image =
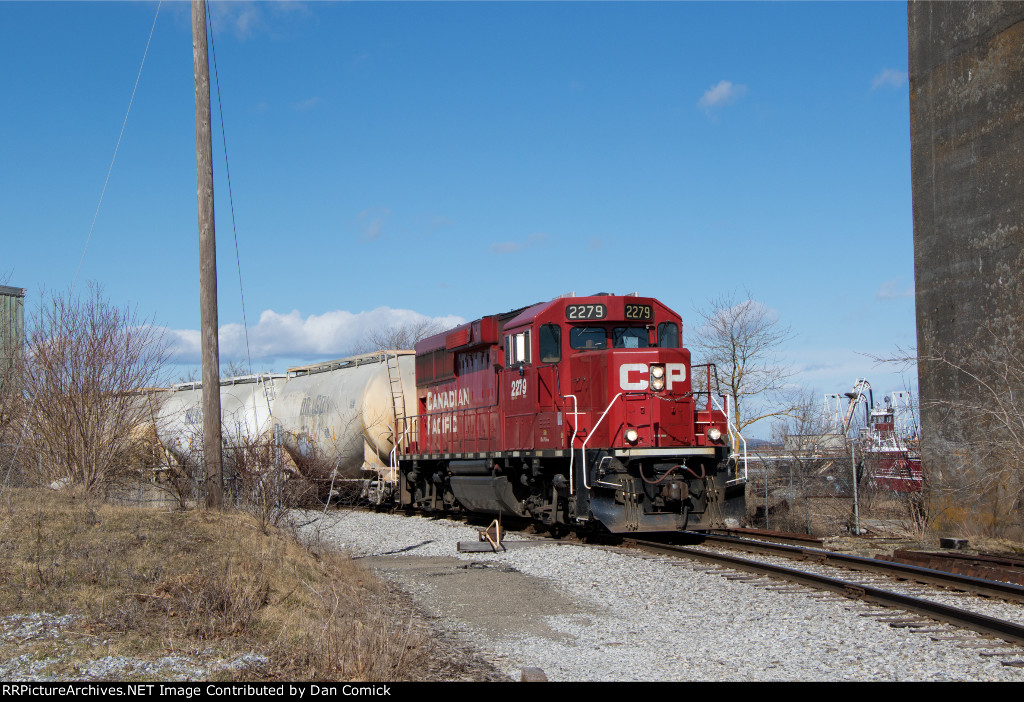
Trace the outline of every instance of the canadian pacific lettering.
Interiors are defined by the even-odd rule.
[[[427,392],[426,403],[427,412],[442,412],[448,410],[453,410],[471,405],[468,387],[439,392]],[[458,414],[440,414],[426,417],[428,433],[432,435],[445,435],[458,432]]]

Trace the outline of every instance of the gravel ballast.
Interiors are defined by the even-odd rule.
[[[725,578],[718,571],[696,564],[574,544],[536,545],[495,553],[457,553],[457,541],[477,541],[477,528],[450,521],[367,512],[304,513],[303,535],[349,552],[384,577],[402,586],[442,632],[479,651],[509,678],[519,680],[522,668],[539,666],[552,681],[735,681],[740,680],[1023,681],[1024,669],[1003,665],[1003,661],[1024,659],[1019,647],[992,657],[979,652],[1000,650],[954,640],[934,641],[929,635],[894,628],[865,615],[873,609],[842,597],[822,597],[805,590],[789,592]],[[971,634],[946,627],[950,636]]]

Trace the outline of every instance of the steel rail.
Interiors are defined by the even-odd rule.
[[[811,561],[859,571],[878,573],[901,579],[969,592],[978,595],[1006,600],[1012,602],[1024,603],[1024,586],[911,565],[812,548],[771,543],[727,536],[713,535],[702,535],[706,543],[744,550],[749,552],[780,556],[796,560]]]
[[[927,600],[897,593],[862,584],[854,583],[785,567],[687,547],[669,545],[630,539],[629,542],[649,551],[677,557],[684,557],[747,572],[775,577],[819,590],[829,591],[845,597],[886,607],[898,607],[903,610],[1017,644],[1024,644],[1024,626]]]
[[[757,539],[765,539],[772,543],[778,543],[797,546],[820,547],[824,544],[821,538],[786,532],[755,529],[714,529],[704,533],[723,536],[734,536],[738,538]]]

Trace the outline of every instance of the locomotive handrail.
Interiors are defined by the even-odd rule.
[[[595,425],[590,429],[586,438],[583,442],[581,449],[581,454],[584,467],[583,474],[583,483],[585,489],[590,490],[587,480],[587,465],[585,452],[587,443],[594,435],[597,429],[613,405],[624,393],[620,392],[610,402]]]
[[[710,395],[711,399],[715,402],[716,407],[725,415],[730,433],[738,437],[743,447],[742,455],[743,465],[743,478],[745,482],[748,478],[747,467],[747,443],[737,427],[731,422],[728,406],[728,396],[723,396],[727,405],[723,408],[717,401],[714,395]]]
[[[410,432],[410,426],[409,417],[404,417],[404,430],[396,435],[395,428],[390,427],[393,439],[393,445],[389,455],[389,462],[390,476],[392,480],[398,480],[399,472],[399,468],[397,460],[397,453],[400,443],[405,451],[406,441]],[[379,480],[383,484],[384,480],[383,471],[378,469]]]
[[[555,389],[560,399],[566,399],[571,398],[573,402],[573,425],[569,448],[570,455],[569,476],[569,495],[575,494],[574,481],[574,469],[575,442],[578,432],[579,423],[578,400],[575,394],[563,395],[561,389],[559,362],[542,365],[537,367],[538,375],[541,368],[553,367],[555,372]]]
[[[397,451],[400,443],[404,444],[403,440],[408,431],[408,422],[404,422],[405,426],[402,432],[396,436],[395,428],[391,428],[393,439],[394,437],[393,445],[389,455],[389,468],[391,472],[391,476],[392,480],[398,480],[398,474]],[[379,480],[384,483],[383,471],[379,471],[380,475]],[[396,424],[397,427],[397,419]]]
[[[538,372],[541,368],[548,367],[554,367],[555,371],[555,388],[560,399],[566,399],[571,398],[573,402],[573,425],[569,448],[570,455],[569,476],[569,495],[575,495],[574,473],[575,441],[578,433],[579,423],[578,418],[580,414],[578,410],[578,397],[574,394],[563,395],[561,389],[559,363],[554,363],[538,366]]]
[[[711,379],[713,375],[716,388],[720,387],[717,370],[717,364],[711,363],[691,365],[691,377],[695,376],[693,369],[703,367],[707,369],[708,383],[707,390],[692,392],[695,397],[706,393],[708,397],[708,410],[713,402],[716,408],[724,414],[730,435],[737,436],[742,444],[743,480],[746,481],[748,476],[747,469],[747,443],[745,439],[731,420],[729,409],[729,396],[717,392],[713,392],[711,386]],[[718,402],[718,397],[722,397],[725,402],[725,406]]]
[[[570,440],[570,464],[569,469],[570,495],[575,494],[574,487],[574,473],[573,469],[574,465],[575,443],[578,430],[578,403],[576,394],[563,396],[566,397],[571,397],[574,405],[573,412],[574,419],[573,424],[573,431]]]

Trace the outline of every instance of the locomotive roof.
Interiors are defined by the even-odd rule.
[[[446,347],[447,336],[452,333],[479,324],[482,319],[495,318],[502,327],[512,326],[509,320],[516,323],[525,315],[533,311],[534,317],[541,309],[555,301],[553,300],[549,302],[539,303],[530,307],[513,309],[507,312],[495,315],[489,315],[451,328],[421,340],[415,344],[415,353],[419,355]]]
[[[536,304],[523,310],[515,317],[505,324],[506,329],[520,326],[531,322],[541,313],[558,300],[552,300],[550,301]]]
[[[490,315],[456,326],[434,335],[424,338],[415,344],[415,351],[418,356],[446,347],[446,338],[453,333],[479,324],[482,319],[496,318],[503,329],[510,329],[531,323],[542,313],[555,304],[561,302],[570,297],[575,300],[586,298],[601,298],[622,297],[608,293],[597,293],[593,295],[582,296],[578,298],[574,294],[561,296],[554,299],[522,308],[514,309],[508,312],[496,315]],[[624,297],[640,297],[636,293],[632,293]]]

